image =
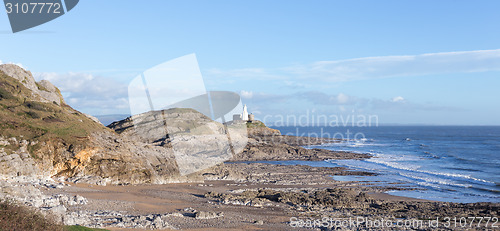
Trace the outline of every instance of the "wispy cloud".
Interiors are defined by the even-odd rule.
[[[14,64],[26,70],[28,69],[23,65],[20,63],[15,63],[11,62],[3,63],[2,59],[1,61],[0,59],[0,65],[5,64]]]
[[[290,95],[281,95],[269,93],[248,91],[243,90],[239,92],[241,97],[242,97],[243,101],[247,101],[257,102],[260,104],[267,104],[282,103],[286,101],[290,98]]]
[[[235,78],[239,79],[240,78],[248,78],[261,80],[278,79],[286,79],[285,76],[270,69],[262,68],[249,68],[235,69],[227,70],[216,68],[211,68],[203,71],[203,73],[209,76],[214,76],[220,78],[230,78],[234,79]]]
[[[458,111],[463,110],[459,108],[430,104],[423,104],[409,101],[400,96],[396,96],[390,99],[368,98],[358,97],[342,93],[334,94],[329,94],[318,91],[307,91],[305,92],[296,92],[289,94],[275,94],[251,92],[251,100],[252,106],[259,106],[261,111],[266,112],[272,111],[277,105],[285,103],[300,105],[299,101],[305,102],[308,108],[321,107],[333,110],[338,109],[341,111],[350,111],[354,110],[359,111],[383,112],[390,111],[397,112],[420,111]]]
[[[393,97],[391,101],[394,102],[403,102],[406,100],[401,96],[395,96],[397,97]]]
[[[347,95],[343,93],[335,94],[327,94],[322,92],[316,91],[309,91],[305,92],[299,92],[292,94],[293,97],[299,99],[304,99],[314,104],[319,105],[356,105],[365,104],[370,100],[366,99]]]
[[[390,99],[362,98],[344,94],[326,94],[318,90],[323,86],[330,86],[335,83],[357,80],[448,73],[500,71],[500,49],[495,50],[486,50],[434,53],[415,55],[367,57],[362,58],[330,61],[322,61],[285,67],[267,68],[249,68],[225,70],[215,68],[204,70],[203,74],[216,82],[218,87],[233,81],[247,83],[255,81],[265,81],[290,89],[296,93],[282,94],[275,94],[271,92],[258,92],[247,89],[241,92],[242,99],[256,104],[269,105],[302,101],[307,101],[310,105],[364,108],[374,110],[454,110],[457,109],[432,105],[413,103],[397,95]],[[76,108],[95,114],[116,113],[116,111],[124,111],[128,106],[127,84],[119,82],[111,78],[101,77],[85,72],[76,73],[35,73],[36,79],[46,79],[58,86],[65,95],[66,101]],[[315,91],[306,91],[312,89]]]
[[[308,65],[293,67],[285,69],[292,73],[302,77],[306,76],[319,78],[328,81],[345,81],[376,78],[382,78],[404,76],[409,76],[435,74],[449,73],[470,72],[500,71],[500,49],[496,50],[487,50],[435,53],[416,55],[368,57],[363,58],[334,61],[321,61]]]
[[[128,102],[128,98],[127,85],[110,78],[96,76],[85,73],[74,73],[34,73],[35,78],[38,80],[45,79],[50,81],[60,89],[67,103],[74,107],[87,113],[96,114],[114,114],[123,112],[129,107]]]
[[[387,56],[367,57],[352,59],[329,61],[320,61],[308,64],[299,64],[285,67],[267,68],[251,68],[227,70],[216,69],[212,69],[205,71],[210,75],[221,78],[234,79],[234,78],[245,79],[249,79],[282,80],[283,85],[292,88],[299,88],[304,86],[304,84],[313,85],[318,82],[320,86],[325,81],[330,83],[339,82],[368,79],[424,75],[450,73],[463,73],[493,71],[500,71],[500,49],[494,50],[484,50],[432,53],[415,55]]]
[[[243,90],[241,91],[240,92],[240,96],[245,99],[251,99],[253,96],[253,92],[251,91],[247,91]]]

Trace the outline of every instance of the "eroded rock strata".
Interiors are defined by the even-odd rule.
[[[341,182],[333,180],[332,175],[357,175],[370,176],[374,173],[354,171],[339,167],[313,167],[301,165],[279,165],[251,162],[266,160],[297,160],[320,161],[330,159],[354,159],[369,158],[369,155],[304,148],[303,146],[335,142],[339,140],[285,136],[257,121],[247,124],[222,125],[191,109],[174,109],[155,111],[133,116],[105,127],[94,118],[79,112],[67,105],[56,87],[47,81],[36,82],[30,72],[14,65],[7,64],[0,67],[0,198],[12,200],[21,205],[35,208],[67,225],[82,225],[92,227],[111,227],[143,229],[245,229],[286,230],[302,228],[293,225],[292,218],[310,221],[327,217],[344,220],[354,217],[377,219],[413,219],[425,221],[447,217],[498,217],[499,203],[475,203],[469,204],[426,201],[408,198],[391,197],[383,193],[388,190],[413,190],[407,186],[396,184],[386,185],[363,181]],[[490,229],[484,225],[479,227],[438,227],[442,229]],[[360,230],[374,230],[365,224],[354,228]],[[433,227],[404,227],[408,229],[429,230]],[[383,229],[401,230],[387,227]],[[340,227],[322,228],[335,229]]]

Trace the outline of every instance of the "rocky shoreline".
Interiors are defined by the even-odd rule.
[[[321,226],[313,222],[327,218],[344,221],[350,218],[375,220],[382,219],[397,221],[427,221],[435,219],[444,224],[444,217],[498,217],[500,203],[477,203],[469,204],[437,202],[391,196],[383,193],[389,190],[412,190],[402,185],[378,185],[372,182],[343,182],[333,180],[332,175],[371,175],[375,173],[354,171],[341,167],[314,167],[303,165],[280,165],[268,163],[251,162],[266,160],[292,160],[321,161],[327,159],[348,159],[369,158],[368,155],[302,148],[303,144],[334,142],[334,140],[309,140],[305,137],[283,137],[280,142],[270,141],[271,137],[260,133],[252,134],[250,129],[249,143],[241,156],[232,157],[231,161],[200,172],[187,183],[175,183],[160,185],[143,184],[129,185],[104,185],[72,183],[63,178],[58,179],[48,178],[44,180],[26,177],[9,177],[2,180],[2,197],[15,200],[24,205],[38,208],[46,214],[54,217],[67,225],[78,225],[115,230],[154,230],[158,229],[205,230],[257,229],[272,230],[350,229],[354,227]],[[403,227],[410,230],[434,230],[432,226]],[[375,230],[365,222],[354,228],[358,230]],[[472,229],[459,227],[449,228],[442,226],[443,230]],[[386,227],[382,230],[400,230],[401,227]],[[489,227],[475,227],[480,231]],[[275,138],[280,134],[274,134]]]
[[[340,142],[340,140],[334,139],[295,136],[283,135],[277,130],[265,127],[262,123],[262,125],[254,128],[250,127],[248,131],[248,143],[245,149],[240,153],[235,155],[230,161],[246,161],[269,160],[294,160],[319,161],[333,159],[361,159],[370,158],[371,156],[367,154],[363,154],[346,152],[336,152],[328,150],[315,148],[309,149],[302,146],[322,145],[321,144]],[[253,123],[259,124],[263,122],[257,121]]]
[[[457,218],[470,217],[498,217],[499,203],[480,203],[468,204],[436,202],[393,196],[383,193],[389,190],[413,190],[404,185],[359,181],[334,181],[333,175],[354,175],[369,176],[375,173],[355,171],[340,167],[313,167],[305,165],[279,165],[264,161],[320,161],[332,159],[369,159],[370,155],[303,147],[337,142],[341,140],[282,135],[278,130],[268,128],[259,121],[220,124],[193,109],[179,108],[148,112],[133,116],[105,127],[94,118],[77,111],[66,104],[59,90],[48,81],[36,82],[31,73],[16,65],[2,63],[0,71],[0,199],[38,210],[62,224],[77,225],[115,230],[131,229],[141,230],[160,229],[203,230],[317,230],[345,229],[370,230],[379,229],[366,225],[372,220],[389,219],[393,222],[404,221],[432,221],[445,222],[445,217]],[[324,217],[342,222],[355,218],[364,220],[355,227],[324,226]],[[467,227],[441,226],[438,229],[492,229],[496,227],[473,224]],[[385,227],[380,229],[403,229],[426,230],[436,228],[429,226]]]
[[[317,168],[300,165],[279,165],[259,163],[231,163],[220,165],[203,173],[205,180],[198,183],[177,183],[161,185],[151,185],[103,186],[84,184],[76,184],[50,179],[43,180],[18,177],[1,180],[3,196],[16,200],[25,205],[34,207],[68,225],[78,225],[115,230],[127,229],[134,230],[171,230],[175,229],[186,230],[206,229],[229,230],[233,229],[296,230],[310,230],[306,222],[327,218],[346,220],[351,218],[398,220],[404,221],[409,220],[425,221],[437,219],[444,224],[444,217],[498,217],[500,203],[475,203],[469,204],[427,201],[409,198],[394,197],[383,193],[387,190],[406,190],[403,186],[393,185],[389,188],[364,182],[344,182],[334,181],[329,175],[352,173],[342,168]],[[409,230],[434,230],[432,227],[415,227],[405,228]],[[359,225],[358,230],[375,230],[363,223]],[[471,228],[451,228],[439,227],[443,230],[471,230]],[[335,227],[328,228],[316,226],[317,229],[330,230]],[[391,230],[402,230],[394,226]],[[476,230],[486,230],[481,227]]]

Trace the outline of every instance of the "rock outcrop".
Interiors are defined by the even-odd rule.
[[[242,151],[246,144],[246,126],[242,124],[230,126],[224,126],[220,123],[213,121],[193,109],[172,109],[143,113],[112,124],[109,128],[105,127],[94,118],[77,111],[65,104],[58,89],[48,81],[35,82],[30,72],[12,64],[0,65],[0,175],[12,176],[64,177],[74,182],[82,182],[96,184],[126,184],[183,182],[203,179],[196,172],[213,166],[231,158],[233,153]]]
[[[246,140],[247,132],[245,124],[234,124],[226,126],[212,120],[193,109],[179,108],[174,108],[166,110],[158,111],[153,111],[130,117],[124,120],[113,123],[108,127],[125,136],[144,143],[165,148],[170,148],[175,158],[180,174],[185,175],[204,170],[228,160],[232,158],[233,154],[241,152],[246,145]]]
[[[324,149],[312,148],[304,148],[304,146],[319,145],[327,143],[331,143],[340,142],[340,140],[336,139],[282,135],[279,130],[266,127],[261,121],[253,121],[252,123],[248,123],[248,144],[242,152],[236,153],[232,159],[234,161],[247,161],[270,160],[300,160],[315,161],[333,159],[358,159],[369,158],[370,156],[366,154],[362,154],[343,152],[336,152]]]
[[[65,103],[63,98],[59,90],[53,84],[46,80],[41,80],[40,82],[36,82],[31,72],[27,71],[20,67],[14,64],[4,64],[0,66],[0,71],[4,72],[7,75],[19,81],[25,87],[29,90],[31,94],[25,95],[26,98],[37,101],[51,103],[56,103],[57,105],[61,105]]]
[[[0,175],[9,176],[26,176],[42,178],[51,177],[64,177],[73,181],[100,184],[112,183],[116,184],[161,183],[184,181],[189,177],[181,177],[171,148],[156,145],[142,142],[134,137],[119,134],[97,122],[92,118],[66,105],[58,89],[48,81],[35,82],[30,72],[11,64],[0,65]]]
[[[309,141],[299,137],[295,142],[290,136],[281,136],[278,130],[267,128],[262,122],[221,124],[192,109],[177,108],[150,112],[132,116],[124,120],[113,123],[107,128],[93,118],[78,111],[65,104],[58,89],[48,81],[35,82],[30,72],[12,64],[0,65],[0,174],[10,176],[64,177],[74,182],[82,182],[94,184],[130,184],[151,183],[156,184],[203,180],[203,170],[229,160],[285,160],[289,159],[312,160],[343,158],[366,158],[362,155],[356,156],[316,149],[307,149],[299,146],[333,141],[320,139]]]

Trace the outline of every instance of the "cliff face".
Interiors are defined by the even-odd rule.
[[[24,92],[23,96],[31,100],[48,103],[54,103],[58,105],[61,105],[65,103],[63,98],[59,90],[53,84],[46,80],[43,80],[36,83],[31,73],[16,65],[12,64],[4,64],[0,66],[0,71],[4,73],[4,74],[13,78],[20,82],[28,91]]]
[[[173,108],[167,110],[157,111],[153,111],[130,117],[124,120],[113,123],[107,127],[109,127],[122,135],[138,141],[158,147],[169,148],[174,157],[178,167],[179,172],[182,176],[197,172],[214,166],[232,158],[233,154],[242,152],[247,142],[247,134],[246,125],[242,123],[225,126],[220,123],[213,121],[202,114],[192,109],[182,108]]]
[[[82,182],[96,184],[128,184],[151,183],[156,184],[202,180],[204,172],[218,170],[214,166],[228,160],[242,161],[249,160],[317,160],[343,158],[367,158],[363,156],[356,156],[316,149],[306,149],[299,146],[331,142],[330,140],[282,136],[278,130],[267,128],[262,122],[247,123],[233,123],[225,126],[206,117],[193,109],[183,109],[179,108],[149,112],[133,116],[105,127],[94,119],[66,105],[58,89],[48,81],[35,82],[30,72],[14,65],[0,65],[0,175],[14,176],[63,177],[75,182]]]
[[[0,66],[0,173],[7,175],[25,175],[34,174],[47,176],[54,175],[53,162],[67,161],[74,156],[74,152],[81,148],[90,133],[102,130],[102,126],[88,118],[83,114],[66,105],[58,89],[48,81],[35,82],[31,73],[15,65],[6,64]]]
[[[74,181],[93,183],[162,183],[188,179],[180,176],[173,154],[170,148],[146,143],[139,139],[126,135],[120,135],[96,121],[66,105],[58,89],[48,81],[35,82],[31,73],[15,65],[0,65],[0,174],[9,176],[24,175],[47,177],[59,176],[68,178]]]

